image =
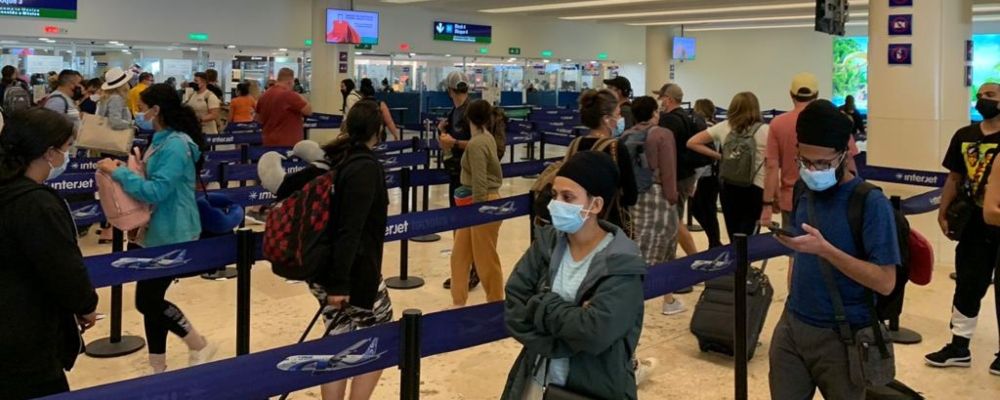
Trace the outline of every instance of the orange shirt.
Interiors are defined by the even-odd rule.
[[[256,101],[250,96],[241,96],[232,100],[230,104],[230,122],[239,123],[251,122],[254,120],[252,112],[256,105]]]

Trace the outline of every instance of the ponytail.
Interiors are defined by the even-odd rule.
[[[492,134],[497,145],[498,158],[502,159],[504,156],[507,148],[506,145],[506,128],[508,121],[508,119],[503,110],[499,107],[493,107],[491,113],[490,121],[486,129]]]

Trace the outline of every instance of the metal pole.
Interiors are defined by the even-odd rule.
[[[744,400],[748,398],[747,367],[748,360],[747,325],[747,275],[749,267],[748,252],[748,240],[745,234],[734,234],[736,258],[734,313],[735,317],[734,348],[735,372],[735,400]]]
[[[420,347],[421,332],[421,318],[422,314],[420,310],[410,309],[404,311],[401,326],[402,331],[400,368],[401,374],[400,400],[419,400],[421,351]]]
[[[435,233],[434,234],[430,234],[413,237],[412,241],[420,243],[424,243],[435,242],[441,240],[441,236]],[[422,211],[428,211],[429,203],[429,193],[430,185],[422,185]],[[424,172],[430,171],[430,150],[426,150],[427,156],[423,168]],[[415,187],[413,197],[414,197],[413,208],[415,211],[417,208],[417,200],[416,189]],[[417,148],[415,141],[414,149],[415,152]]]
[[[400,276],[386,279],[386,283],[387,287],[395,289],[413,289],[418,288],[424,285],[423,279],[409,276],[408,269],[408,249],[409,239],[404,239],[400,241]],[[410,172],[410,168],[403,168],[401,171],[401,200],[402,214],[405,215],[410,212],[410,187],[411,181]]]
[[[237,288],[237,321],[236,344],[236,355],[250,354],[250,304],[251,270],[254,260],[255,249],[252,231],[246,228],[242,228],[237,231],[237,269],[238,273]]]
[[[905,344],[917,344],[922,342],[922,335],[914,330],[900,326],[901,306],[900,307],[900,314],[893,315],[888,318],[889,323],[888,326],[890,335],[894,343]],[[895,210],[901,210],[902,205],[901,203],[902,199],[898,196],[892,196],[890,199]],[[899,296],[900,300],[905,298],[905,281],[903,286],[899,288],[900,292]]]
[[[122,285],[111,286],[110,332],[109,337],[96,340],[86,345],[85,351],[88,356],[99,358],[109,358],[127,355],[142,349],[145,345],[145,341],[142,337],[134,336],[122,336]],[[120,253],[124,251],[124,233],[120,230],[113,227],[112,253]]]

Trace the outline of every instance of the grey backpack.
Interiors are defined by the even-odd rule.
[[[763,164],[763,160],[757,160],[757,146],[755,135],[763,124],[758,122],[754,124],[744,131],[738,132],[733,131],[726,138],[722,146],[722,158],[720,162],[720,178],[724,183],[740,187],[749,187],[753,185],[755,177]]]
[[[0,95],[2,95],[2,103],[0,103],[0,110],[2,110],[4,116],[7,117],[16,112],[26,110],[31,107],[30,93],[22,87],[16,84],[11,84],[4,89]]]

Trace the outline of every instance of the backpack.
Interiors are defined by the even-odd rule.
[[[637,190],[640,194],[648,192],[654,182],[653,169],[651,168],[646,155],[645,148],[649,132],[655,126],[651,126],[645,129],[631,129],[625,132],[621,138],[621,142],[629,153],[632,161]]]
[[[896,268],[896,281],[893,291],[887,296],[876,293],[876,299],[875,306],[877,314],[881,320],[886,320],[896,316],[901,312],[903,297],[903,289],[909,278],[909,269],[911,262],[911,246],[919,245],[919,239],[911,241],[911,236],[915,234],[911,229],[905,215],[897,208],[893,206],[893,214],[895,222],[897,238],[902,262]],[[881,192],[880,188],[864,180],[855,187],[849,198],[848,207],[848,222],[857,249],[862,252],[864,248],[863,230],[865,218],[864,214],[867,195],[873,190]],[[799,200],[804,191],[808,190],[800,179],[796,184],[793,190],[793,210],[797,209]]]
[[[675,138],[677,158],[677,179],[681,180],[693,175],[696,169],[713,164],[715,160],[687,148],[687,143],[692,137],[708,128],[705,120],[681,109],[677,109],[672,112],[662,113],[658,125],[671,130]]]
[[[0,104],[0,109],[5,117],[8,117],[14,113],[25,110],[31,107],[30,95],[27,90],[15,83],[8,86],[2,91],[2,104]]]
[[[38,107],[45,108],[48,103],[53,99],[57,97],[61,98],[64,103],[64,109],[63,114],[69,114],[69,101],[61,92],[55,91],[44,98],[38,103]]]
[[[755,123],[745,131],[732,131],[726,138],[722,146],[722,157],[720,163],[720,178],[724,183],[740,187],[749,187],[753,185],[755,177],[763,165],[763,159],[757,166],[757,145],[755,137],[763,123]]]

